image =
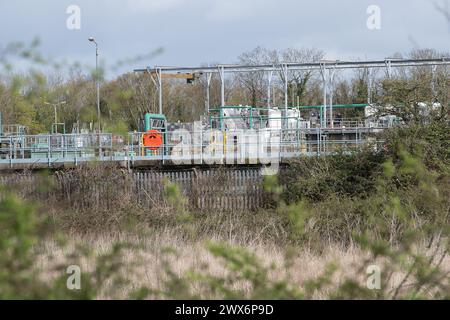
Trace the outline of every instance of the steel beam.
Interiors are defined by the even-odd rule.
[[[282,63],[278,65],[269,64],[253,65],[221,65],[205,67],[167,67],[157,66],[153,68],[137,69],[133,70],[136,72],[157,72],[159,69],[162,72],[175,72],[198,73],[206,72],[217,73],[245,72],[264,71],[275,71],[279,70],[281,65],[285,65],[290,70],[320,70],[324,62],[316,62],[314,63]],[[344,69],[361,68],[385,68],[389,65],[389,68],[398,67],[407,67],[433,65],[446,65],[450,64],[450,56],[437,59],[392,59],[365,61],[355,61],[351,62],[347,61],[337,61],[327,65],[326,68]]]

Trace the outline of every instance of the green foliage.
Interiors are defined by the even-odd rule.
[[[422,159],[427,168],[439,173],[449,174],[450,170],[450,133],[448,121],[434,121],[426,125],[414,124],[394,130],[390,130],[384,133],[388,155],[394,159],[399,158],[395,151],[403,148],[408,152]]]
[[[365,198],[373,192],[376,182],[376,177],[382,172],[382,164],[385,158],[384,153],[375,153],[372,151],[366,151],[360,153],[347,155],[343,154],[331,157],[311,158],[301,158],[290,163],[288,167],[281,172],[280,179],[285,186],[283,194],[283,199],[288,203],[292,203],[302,199],[306,199],[314,202],[324,200],[329,198],[333,195]]]
[[[35,229],[36,223],[33,213],[34,208],[30,205],[23,205],[15,196],[6,196],[0,203],[0,298],[4,299],[13,298],[17,296],[28,297],[33,297],[40,288],[40,282],[36,283],[34,273],[32,270],[33,261],[30,255],[31,249],[36,241]]]
[[[167,179],[163,180],[164,188],[164,195],[167,200],[173,207],[178,214],[178,219],[179,217],[180,222],[187,222],[192,221],[193,217],[192,216],[187,209],[187,200],[181,193],[179,185],[171,182]]]
[[[113,124],[109,124],[103,129],[107,132],[124,137],[126,137],[128,133],[128,128],[127,124],[123,121],[118,120]]]
[[[69,250],[63,261],[49,264],[49,269],[42,270],[37,264],[39,258],[39,248],[43,246],[49,235],[48,223],[37,215],[37,206],[23,201],[9,192],[2,192],[0,204],[0,299],[92,299],[103,295],[111,297],[119,297],[117,288],[125,287],[129,282],[124,275],[128,272],[133,272],[132,265],[124,263],[123,254],[125,249],[134,248],[124,242],[117,243],[109,250],[94,257],[94,267],[90,270],[81,270],[80,289],[68,290],[66,268],[70,265],[81,265],[81,261],[93,254],[89,248],[77,245],[73,251]],[[52,234],[56,239],[60,239],[55,245],[62,248],[66,242],[63,236]],[[55,274],[48,280],[46,276]],[[132,291],[132,295],[137,294]]]

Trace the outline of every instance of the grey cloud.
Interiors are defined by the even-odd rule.
[[[53,1],[48,0],[34,1],[17,0],[0,3],[0,40],[2,44],[13,41],[29,41],[35,36],[40,36],[44,53],[59,59],[65,58],[87,62],[92,61],[92,48],[86,38],[92,35],[98,39],[103,59],[112,64],[118,60],[150,52],[161,46],[166,50],[162,55],[128,68],[139,67],[147,64],[178,65],[197,65],[204,62],[233,62],[240,53],[260,45],[272,48],[282,48],[296,46],[315,47],[325,50],[331,57],[344,59],[350,57],[382,58],[396,52],[407,52],[415,46],[430,47],[443,51],[450,51],[448,26],[443,15],[437,12],[431,1],[419,0],[400,0],[396,1],[380,0],[329,0],[307,1],[283,0],[155,0],[91,1],[87,0]],[[378,31],[371,31],[366,28],[366,9],[370,4],[380,5],[382,12],[382,28]],[[79,5],[82,13],[82,25],[79,31],[66,30],[65,23],[67,18],[66,9],[69,4]]]

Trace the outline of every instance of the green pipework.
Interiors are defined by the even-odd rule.
[[[210,112],[217,112],[223,109],[249,109],[264,110],[268,110],[268,108],[266,107],[262,107],[242,106],[225,106],[223,107],[210,109]],[[333,107],[338,109],[341,108],[363,108],[369,105],[367,104],[334,104]],[[313,106],[289,106],[286,108],[291,109],[319,109],[323,107],[323,105],[315,105]],[[284,109],[284,105],[283,107],[279,107],[279,110]]]
[[[262,108],[255,107],[249,106],[224,106],[222,107],[210,109],[210,112],[217,112],[223,109],[264,109]]]
[[[334,108],[332,109],[351,108],[363,108],[368,106],[368,104],[337,104],[332,106]],[[323,107],[323,105],[317,105],[315,106],[308,106],[290,107],[287,108],[311,109],[322,109]]]

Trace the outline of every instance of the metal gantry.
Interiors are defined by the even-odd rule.
[[[162,79],[161,75],[165,73],[182,73],[203,74],[207,76],[206,103],[208,111],[209,109],[209,88],[212,74],[218,74],[221,86],[221,106],[225,106],[225,73],[252,72],[267,72],[269,76],[267,95],[268,106],[270,106],[271,96],[271,88],[273,72],[277,72],[283,78],[284,104],[285,112],[287,112],[288,96],[288,76],[290,71],[318,71],[322,74],[323,90],[323,107],[322,114],[324,115],[323,124],[327,125],[327,106],[329,109],[331,118],[329,123],[333,123],[332,115],[333,113],[332,99],[333,85],[333,79],[334,75],[337,70],[353,69],[363,68],[368,70],[368,76],[370,79],[370,70],[376,68],[384,68],[389,78],[392,74],[392,68],[397,67],[433,66],[446,65],[450,65],[450,57],[444,57],[437,59],[403,59],[387,58],[383,60],[355,61],[323,61],[308,63],[285,62],[277,64],[243,65],[233,64],[221,64],[213,66],[197,67],[169,67],[157,66],[153,68],[135,69],[134,72],[146,72],[152,75],[157,74],[156,79],[152,78],[159,91],[159,112],[162,113]],[[326,101],[329,100],[329,108]]]

